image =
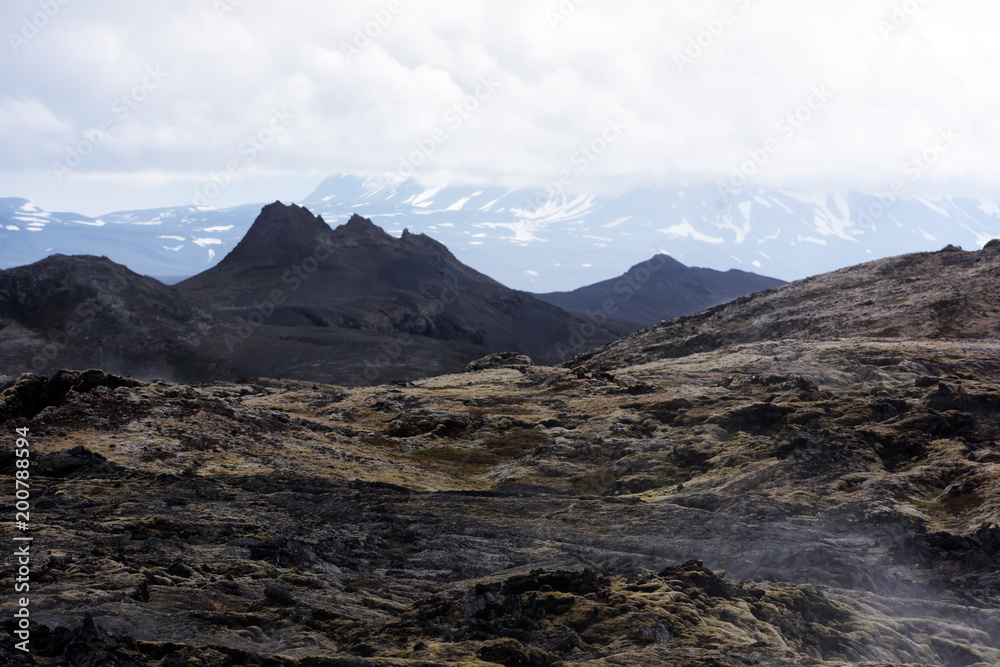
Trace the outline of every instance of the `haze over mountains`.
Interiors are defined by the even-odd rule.
[[[935,250],[950,243],[969,249],[981,248],[990,238],[1000,235],[1000,205],[996,200],[945,198],[890,199],[877,193],[805,193],[749,186],[737,191],[711,184],[680,187],[644,187],[618,197],[564,196],[557,188],[528,190],[457,185],[433,190],[410,181],[391,187],[353,175],[330,176],[299,203],[334,224],[346,222],[355,212],[377,220],[395,237],[406,227],[413,233],[425,233],[446,245],[462,262],[511,287],[533,292],[568,291],[603,280],[663,250],[688,266],[746,270],[790,280],[902,253]],[[95,219],[71,213],[51,213],[24,199],[1,199],[0,204],[0,268],[26,264],[52,254],[101,253],[141,274],[179,278],[192,276],[214,265],[240,242],[262,203],[221,210],[188,206],[110,213]]]

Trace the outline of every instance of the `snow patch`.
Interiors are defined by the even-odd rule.
[[[1000,204],[996,201],[980,201],[978,208],[985,214],[992,217],[1000,216]]]
[[[773,196],[769,199],[775,203],[779,205],[786,213],[791,214],[793,213],[792,209],[786,205],[780,200]]]
[[[406,204],[410,204],[415,207],[425,208],[431,205],[433,202],[430,198],[440,191],[440,187],[428,189],[418,195],[413,195],[402,203]]]
[[[610,223],[603,225],[602,224],[602,228],[613,228],[618,226],[632,219],[634,216],[627,216],[625,217],[616,219]]]
[[[725,242],[723,238],[709,236],[695,229],[687,219],[683,219],[681,223],[665,228],[656,230],[671,237],[680,238],[690,238],[694,240],[715,244],[721,244]]]
[[[742,202],[737,206],[743,216],[745,221],[749,222],[750,218],[750,214],[752,209],[752,202]]]
[[[918,198],[919,202],[938,213],[948,218],[952,217],[951,213],[941,208],[935,204],[930,200],[926,198]]]
[[[840,218],[846,220],[850,218],[850,207],[846,198],[841,194],[838,193],[831,196]]]

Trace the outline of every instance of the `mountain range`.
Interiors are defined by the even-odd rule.
[[[442,244],[420,233],[391,236],[360,215],[334,229],[304,208],[276,203],[264,207],[243,239],[217,266],[171,287],[101,257],[53,255],[34,264],[0,271],[0,371],[15,375],[26,369],[38,373],[63,367],[98,367],[142,378],[161,377],[198,381],[261,375],[355,384],[414,378],[460,370],[473,359],[504,350],[523,354],[544,363],[555,363],[639,328],[638,324],[614,318],[574,314],[507,287],[463,265]]]
[[[447,245],[460,261],[511,287],[532,292],[570,291],[619,273],[661,251],[688,265],[753,271],[790,281],[883,257],[937,249],[950,243],[974,250],[1000,234],[1000,203],[991,199],[898,197],[876,193],[828,192],[812,193],[749,186],[739,190],[710,184],[678,187],[646,186],[615,197],[564,194],[555,188],[517,189],[460,185],[430,189],[410,180],[393,186],[352,175],[330,176],[298,204],[334,223],[346,222],[355,212],[381,221],[392,236],[421,232]],[[54,253],[103,255],[142,274],[173,280],[189,277],[210,268],[239,243],[262,203],[226,209],[190,206],[114,212],[94,218],[72,213],[49,212],[26,199],[0,199],[0,269],[30,263]]]

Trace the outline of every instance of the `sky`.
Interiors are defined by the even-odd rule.
[[[562,173],[572,173],[571,190],[611,196],[645,184],[689,185],[713,181],[808,189],[877,191],[898,178],[914,159],[929,159],[918,186],[930,196],[995,196],[1000,176],[1000,39],[1000,3],[982,1],[880,0],[718,0],[707,2],[603,0],[384,0],[347,2],[235,0],[5,0],[0,8],[0,197],[27,197],[46,209],[97,215],[123,209],[195,204],[222,207],[254,202],[303,200],[326,175],[346,172],[392,180],[408,176],[430,186],[459,182],[520,187],[540,186]]]

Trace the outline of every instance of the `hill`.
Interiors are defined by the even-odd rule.
[[[190,299],[152,279],[139,275],[103,257],[54,255],[31,265],[0,271],[0,372],[16,375],[29,370],[40,374],[67,367],[87,368],[100,367],[119,373],[143,378],[160,377],[191,381],[231,376],[223,336],[236,329],[238,322],[208,306]]]
[[[536,294],[539,299],[573,312],[602,312],[615,317],[648,325],[698,312],[748,294],[783,285],[784,281],[734,269],[723,272],[705,268],[689,267],[666,255],[659,254],[644,262],[633,266],[622,276],[599,282],[567,292],[555,292]]]

